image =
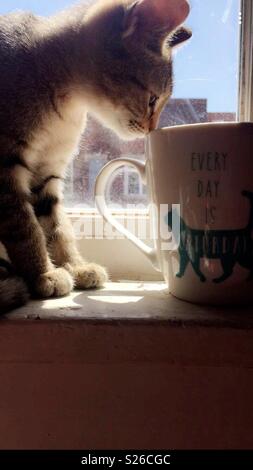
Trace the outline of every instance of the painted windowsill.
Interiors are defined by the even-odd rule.
[[[85,292],[77,291],[67,297],[42,301],[32,301],[22,308],[4,317],[11,321],[35,320],[90,321],[106,322],[114,320],[118,322],[125,321],[144,322],[160,322],[179,325],[220,326],[241,329],[253,329],[253,309],[249,307],[234,307],[209,307],[187,303],[179,300],[170,295],[164,282],[149,282],[120,281],[107,283],[106,287],[99,290],[90,290]]]
[[[253,320],[252,309],[210,308],[191,304],[177,300],[167,292],[165,284],[161,282],[129,282],[109,282],[105,288],[98,291],[74,292],[69,297],[41,302],[36,300],[0,320],[0,357],[4,363],[51,363],[55,364],[120,363],[165,363],[170,364],[219,367],[229,365],[236,367],[253,367]]]

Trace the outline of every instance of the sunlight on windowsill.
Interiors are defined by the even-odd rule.
[[[122,281],[120,282],[110,282],[102,289],[83,292],[79,291],[73,292],[69,297],[58,299],[52,299],[42,302],[41,306],[42,310],[49,310],[57,308],[61,310],[67,308],[76,310],[92,303],[97,302],[104,304],[118,304],[125,305],[133,303],[137,303],[144,300],[145,293],[158,293],[168,290],[165,284],[161,282],[146,282],[144,283],[140,282]]]
[[[143,299],[143,297],[133,296],[88,296],[88,299],[95,301],[108,303],[111,304],[123,304],[134,303],[138,302]]]
[[[38,325],[37,319],[46,322],[71,322],[75,321],[92,322],[109,322],[114,321],[118,324],[123,321],[142,322],[163,322],[167,324],[187,326],[185,325],[225,326],[223,325],[239,328],[253,328],[252,308],[244,309],[239,307],[235,309],[220,307],[209,307],[187,303],[175,298],[169,293],[165,282],[147,282],[119,281],[117,282],[110,282],[103,288],[99,290],[90,290],[85,292],[77,291],[72,293],[67,297],[42,301],[32,301],[22,308],[11,313],[6,318],[12,321],[36,320],[36,325]]]
[[[136,303],[142,300],[145,297],[136,295],[134,296],[128,294],[135,292],[137,293],[142,292],[159,292],[166,291],[167,289],[166,285],[162,283],[158,283],[153,282],[147,283],[140,283],[122,282],[120,283],[112,283],[102,290],[102,292],[106,292],[109,288],[110,293],[106,295],[101,295],[101,292],[95,294],[97,295],[88,296],[88,299],[100,302],[115,304],[121,304]],[[122,294],[124,293],[124,295],[117,295],[119,291]]]

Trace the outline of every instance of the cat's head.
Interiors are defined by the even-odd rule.
[[[130,139],[142,137],[157,126],[161,111],[172,93],[173,85],[172,55],[173,49],[191,37],[191,31],[181,26],[188,15],[190,7],[187,0],[103,0],[90,11],[86,20],[87,32],[89,36],[91,51],[94,60],[92,82],[94,98],[91,111],[107,125],[125,139]]]

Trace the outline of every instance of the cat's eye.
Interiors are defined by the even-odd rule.
[[[151,95],[149,102],[149,107],[153,108],[156,104],[159,98],[155,95]]]

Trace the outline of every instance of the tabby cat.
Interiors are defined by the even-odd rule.
[[[86,289],[101,286],[107,279],[106,270],[98,265],[84,261],[77,250],[71,226],[62,208],[62,191],[66,169],[77,148],[86,123],[86,115],[89,111],[125,139],[142,137],[155,127],[162,109],[172,92],[172,49],[189,38],[192,32],[181,26],[189,12],[188,0],[103,0],[89,7],[81,4],[55,16],[48,18],[37,17],[31,14],[15,13],[0,17],[0,234],[1,248],[0,279],[0,309],[1,313],[25,303],[30,294],[43,298],[67,295],[73,288]]]

